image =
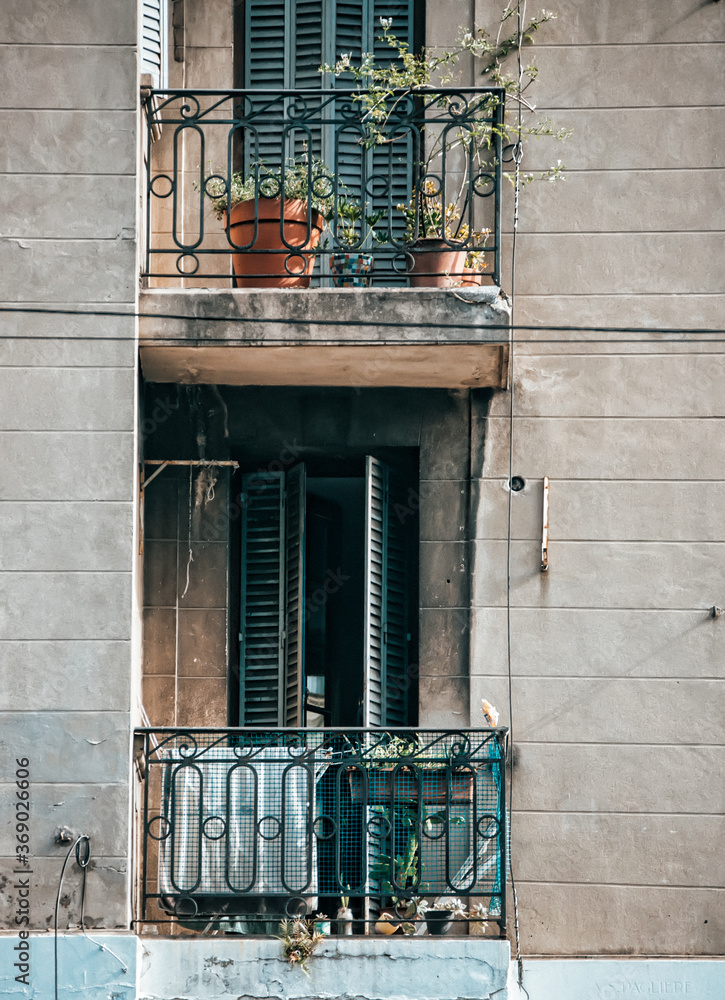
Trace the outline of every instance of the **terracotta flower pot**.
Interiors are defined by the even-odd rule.
[[[414,261],[410,276],[410,287],[449,287],[460,283],[467,253],[465,249],[458,250],[443,239],[424,238],[417,241],[411,252]]]
[[[229,220],[230,237],[236,246],[249,246],[248,251],[233,253],[233,269],[239,287],[268,287],[301,288],[309,287],[311,274],[314,266],[314,255],[304,253],[318,246],[324,223],[322,215],[313,208],[308,229],[308,203],[300,199],[285,200],[283,228],[280,219],[282,208],[282,200],[259,197],[257,204],[257,231],[255,239],[255,204],[253,200],[239,203],[231,209]],[[274,253],[259,253],[255,251],[279,251]],[[285,246],[281,234],[292,249]]]
[[[483,274],[482,272],[471,267],[465,266],[463,270],[463,274],[460,279],[460,283],[462,287],[469,286],[481,286]]]

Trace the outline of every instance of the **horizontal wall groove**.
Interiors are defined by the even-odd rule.
[[[560,746],[582,746],[591,747],[595,746],[612,747],[619,747],[666,748],[670,750],[684,748],[709,750],[714,749],[725,749],[725,743],[689,743],[685,742],[677,743],[666,742],[656,743],[625,742],[620,740],[616,742],[594,741],[543,741],[517,739],[513,742],[519,745],[551,747]]]
[[[613,816],[634,817],[639,816],[648,817],[657,816],[666,818],[677,817],[689,818],[693,815],[700,817],[716,818],[720,820],[724,818],[722,812],[699,812],[695,813],[674,811],[652,811],[598,810],[546,810],[524,809],[513,809],[517,815],[565,815],[588,816]]]
[[[521,604],[511,603],[511,612],[529,610],[550,612],[555,611],[576,611],[580,610],[599,611],[609,613],[620,611],[630,612],[634,611],[639,613],[644,612],[675,614],[673,613],[701,614],[703,618],[707,617],[712,605],[706,606],[696,606],[680,608],[674,608],[663,606],[654,607],[626,606],[589,605],[531,604]],[[471,605],[470,610],[497,610],[506,609],[506,602],[499,604],[493,604]],[[436,606],[434,610],[454,610],[446,606]],[[555,565],[555,558],[552,553],[552,566]]]
[[[549,539],[550,544],[565,545],[600,545],[619,546],[640,545],[659,546],[700,545],[710,547],[714,546],[725,545],[725,540],[713,540],[705,538],[698,539],[646,538],[629,537],[625,538],[590,538],[556,537],[550,533]],[[527,536],[512,534],[511,541],[518,543],[540,543],[542,535]],[[477,536],[471,541],[478,542],[505,542],[509,540],[505,534],[496,536]],[[459,540],[431,539],[420,543],[431,544],[464,544],[466,540]]]
[[[597,675],[581,674],[568,675],[558,674],[525,674],[512,671],[512,677],[519,680],[554,681],[566,680],[585,681],[661,681],[678,683],[682,681],[694,683],[707,682],[714,682],[725,683],[725,676],[704,676],[690,677],[686,675],[660,675],[655,676],[632,674],[601,674]],[[469,676],[486,679],[499,679],[508,675],[503,673],[496,674],[490,673],[474,673]],[[451,676],[449,673],[439,676]]]
[[[554,886],[559,885],[563,886],[610,887],[640,889],[644,888],[653,889],[670,889],[690,891],[725,891],[725,885],[697,885],[663,882],[624,882],[614,881],[610,882],[584,881],[573,881],[551,880],[544,882],[532,879],[528,880],[517,876],[516,880],[519,886],[523,884],[532,885]]]

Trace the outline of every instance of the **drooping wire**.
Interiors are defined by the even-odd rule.
[[[86,883],[87,870],[90,859],[90,839],[86,835],[78,839],[76,846],[76,861],[82,871],[80,912],[80,921],[81,931],[86,940],[94,944],[103,951],[113,956],[119,963],[124,974],[128,972],[128,968],[126,964],[116,953],[96,939],[89,936],[86,931],[85,926],[85,905]],[[81,858],[80,853],[81,842],[85,841],[85,854]]]
[[[64,877],[67,865],[71,855],[75,850],[75,860],[82,872],[80,915],[80,923],[82,934],[86,939],[114,957],[121,965],[124,975],[129,971],[125,962],[114,952],[100,942],[87,935],[84,922],[84,913],[87,869],[90,861],[90,838],[86,835],[80,835],[70,847],[63,862],[60,875],[54,910],[54,999],[58,1000],[58,912]]]
[[[188,556],[186,570],[186,581],[184,590],[181,596],[182,600],[187,594],[190,582],[190,570],[191,564],[194,560],[192,546],[192,517],[193,495],[193,478],[192,467],[190,464],[189,469],[189,498],[188,521]]]

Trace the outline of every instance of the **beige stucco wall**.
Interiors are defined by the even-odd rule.
[[[534,56],[541,76],[529,93],[541,112],[575,131],[565,145],[529,142],[522,169],[545,169],[560,157],[568,167],[566,182],[530,184],[522,194],[514,305],[516,322],[544,327],[534,335],[519,329],[514,354],[514,473],[527,479],[526,490],[512,497],[511,624],[515,757],[512,834],[523,949],[532,954],[718,954],[723,952],[723,683],[724,620],[708,618],[709,608],[725,600],[723,568],[725,449],[720,428],[724,404],[722,344],[652,334],[633,345],[626,334],[563,334],[545,325],[722,328],[723,190],[722,177],[723,11],[711,4],[694,10],[673,2],[583,4],[561,0],[558,20],[540,29]],[[501,392],[494,401],[478,470],[481,491],[476,532],[471,706],[475,716],[482,695],[495,702],[508,723],[506,624],[506,535],[510,396]],[[540,574],[542,477],[551,477],[549,573]],[[441,40],[464,4],[439,2],[430,7],[429,37]],[[475,3],[479,23],[490,23],[493,3]],[[505,240],[505,287],[510,288],[511,236]],[[511,232],[511,202],[504,216]]]
[[[0,648],[0,797],[3,819],[0,858],[3,881],[0,927],[14,929],[19,896],[15,866],[15,760],[28,757],[30,776],[30,926],[44,930],[51,924],[61,865],[68,847],[53,840],[58,827],[90,835],[92,859],[85,910],[89,926],[127,926],[129,915],[129,806],[135,391],[134,319],[7,313],[0,320]],[[0,304],[42,309],[133,309],[136,287],[136,3],[128,0],[102,5],[93,0],[39,0],[31,4],[8,0],[0,6],[0,230]],[[69,865],[60,910],[59,927],[79,920],[80,871]]]
[[[723,11],[714,3],[690,11],[674,0],[645,0],[635,6],[614,0],[593,5],[561,0],[558,19],[538,32],[534,57],[541,75],[529,93],[540,112],[574,132],[565,145],[532,141],[526,147],[522,170],[545,170],[560,158],[568,168],[565,182],[530,184],[522,193],[516,268],[515,317],[519,324],[543,327],[535,334],[519,330],[514,351],[514,473],[527,479],[526,489],[512,498],[511,635],[515,750],[513,844],[524,952],[547,955],[689,955],[722,953],[722,741],[723,621],[707,617],[710,606],[725,603],[723,568],[725,469],[721,344],[703,338],[646,334],[635,344],[628,335],[554,332],[546,324],[580,327],[717,327],[722,325]],[[510,396],[501,391],[475,427],[471,444],[475,499],[469,543],[456,527],[455,542],[472,568],[471,724],[479,724],[479,698],[494,700],[508,723],[506,572]],[[449,656],[458,631],[456,608],[431,607],[439,649],[421,682],[423,723],[448,703],[451,725],[461,725],[458,670]],[[487,0],[437,0],[427,5],[428,43],[444,44],[461,23],[493,26],[499,5]],[[225,35],[191,43],[186,85],[221,86],[230,80],[231,58]],[[539,573],[542,477],[551,479],[550,571]],[[512,195],[506,188],[503,287],[510,291]],[[462,83],[477,83],[472,67],[466,67]]]

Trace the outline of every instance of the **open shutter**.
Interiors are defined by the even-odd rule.
[[[304,726],[304,701],[305,689],[304,666],[305,622],[305,556],[306,478],[305,466],[301,464],[291,469],[286,478],[286,536],[285,557],[286,597],[285,650],[285,710],[284,725],[292,727]]]
[[[284,474],[275,472],[262,472],[243,476],[242,520],[240,648],[240,721],[242,725],[277,727],[282,724],[285,680],[283,639],[286,613],[285,602],[285,555]]]
[[[155,88],[164,89],[167,85],[168,14],[167,7],[167,0],[143,0],[141,8],[141,37],[140,70],[141,74],[152,74]]]
[[[364,669],[363,724],[370,727],[406,725],[407,720],[407,682],[408,618],[407,597],[408,592],[404,497],[393,469],[369,455],[366,468],[365,658]]]

